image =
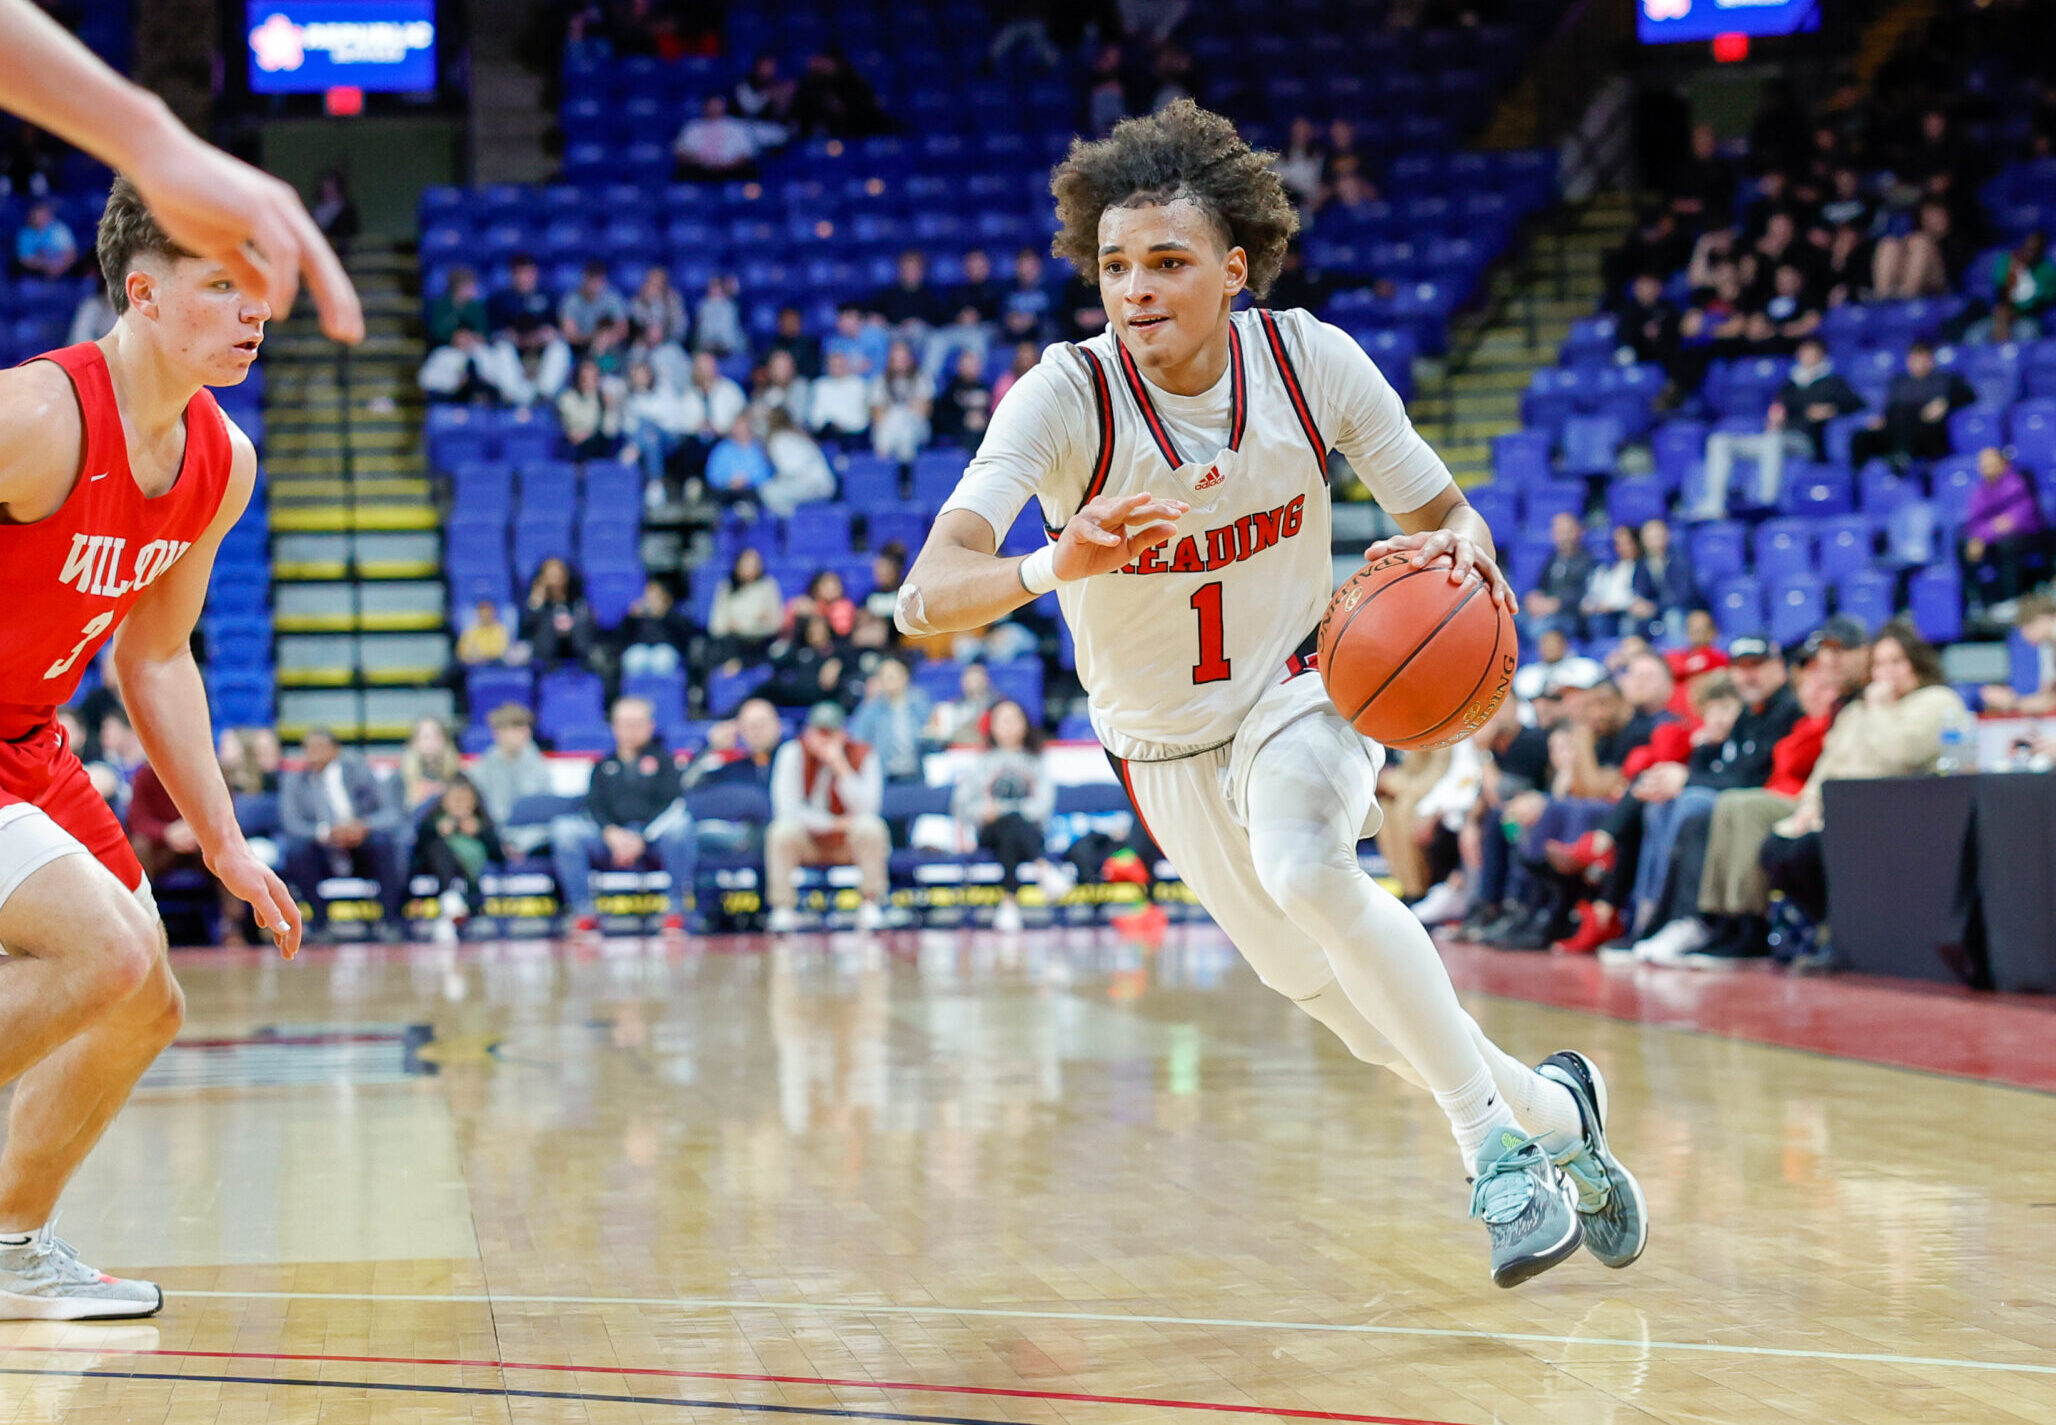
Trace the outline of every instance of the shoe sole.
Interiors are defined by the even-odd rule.
[[[94,1298],[26,1296],[0,1290],[0,1320],[84,1321],[88,1320],[103,1321],[138,1319],[156,1315],[162,1310],[164,1302],[162,1289],[153,1287],[157,1294],[156,1302],[151,1305]]]
[[[1576,1208],[1576,1191],[1559,1173],[1557,1183],[1552,1189],[1565,1199],[1570,1221],[1570,1229],[1562,1240],[1542,1252],[1528,1256],[1494,1269],[1492,1278],[1495,1285],[1502,1288],[1512,1288],[1562,1263],[1577,1253],[1584,1243],[1584,1229]]]
[[[1608,1171],[1609,1182],[1613,1190],[1626,1189],[1634,1207],[1641,1231],[1631,1256],[1617,1263],[1601,1263],[1617,1271],[1631,1265],[1646,1251],[1649,1234],[1647,1202],[1638,1180],[1611,1153],[1605,1131],[1609,1105],[1605,1079],[1596,1064],[1579,1050],[1560,1051],[1538,1067],[1537,1072],[1591,1101],[1596,1121],[1593,1134],[1598,1152]],[[1555,1061],[1560,1057],[1571,1061],[1573,1067]]]

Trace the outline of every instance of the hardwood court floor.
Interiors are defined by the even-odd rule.
[[[1097,1425],[1296,1420],[1521,1425],[1808,1420],[1812,1425],[2056,1421],[2056,1096],[1977,1077],[2056,1082],[2052,1007],[1870,985],[1628,969],[1451,951],[1471,1008],[1499,1040],[1530,1059],[1569,1043],[1591,1049],[1612,1076],[1616,1144],[1642,1175],[1656,1223],[1645,1261],[1613,1274],[1583,1257],[1511,1293],[1490,1287],[1450,1136],[1429,1100],[1351,1061],[1244,969],[1215,931],[1192,928],[1147,953],[1100,933],[812,939],[312,951],[290,966],[253,954],[181,953],[191,1021],[70,1193],[62,1230],[98,1265],[159,1278],[172,1297],[154,1322],[102,1326],[0,1325],[0,1422],[708,1422],[841,1420]]]

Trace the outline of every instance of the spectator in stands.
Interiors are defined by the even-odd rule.
[[[827,374],[812,382],[809,391],[809,424],[814,431],[822,435],[848,441],[859,440],[867,434],[871,426],[870,381],[854,372],[848,352],[836,349],[827,356]]]
[[[1829,235],[1820,256],[1820,281],[1829,309],[1868,298],[1868,284],[1874,265],[1874,241],[1866,230],[1849,223],[1835,225]]]
[[[783,351],[791,356],[799,379],[811,382],[823,373],[822,343],[806,332],[803,315],[798,307],[787,305],[779,309],[776,321],[776,329],[768,347],[767,357]]]
[[[1707,438],[1703,486],[1699,502],[1687,518],[1705,520],[1725,518],[1734,462],[1738,455],[1756,460],[1757,486],[1752,503],[1761,508],[1776,508],[1783,489],[1783,465],[1788,455],[1819,458],[1825,424],[1839,416],[1863,409],[1862,399],[1834,369],[1823,342],[1815,335],[1800,340],[1794,364],[1767,413],[1762,434],[1714,433]]]
[[[1654,364],[1670,372],[1678,355],[1682,314],[1664,298],[1664,279],[1657,274],[1646,271],[1635,276],[1630,283],[1626,299],[1621,305],[1617,315],[1620,342],[1636,362]]]
[[[0,196],[16,195],[41,197],[55,189],[61,177],[63,153],[56,141],[48,134],[31,124],[16,122],[7,152],[0,156]]]
[[[971,249],[963,257],[963,279],[949,296],[953,322],[960,323],[969,322],[983,328],[993,327],[999,320],[1006,288],[994,276],[990,256],[982,249]]]
[[[558,309],[559,330],[577,358],[590,359],[610,371],[618,367],[620,351],[628,339],[630,329],[627,304],[609,282],[607,265],[596,258],[585,263],[580,283],[563,297]]]
[[[1046,857],[1047,827],[1055,806],[1055,787],[1042,756],[1042,736],[1019,703],[1007,698],[992,706],[981,753],[960,766],[952,798],[952,813],[978,846],[992,855],[1001,868],[1001,898],[992,927],[1002,933],[1018,933],[1022,927],[1018,899],[1021,866],[1028,865],[1050,900],[1060,900],[1072,887]]]
[[[763,661],[784,626],[783,598],[776,580],[768,575],[761,553],[755,547],[745,547],[737,553],[728,575],[716,592],[709,620],[708,663],[731,673]]]
[[[824,356],[830,360],[838,353],[845,354],[849,373],[867,378],[882,370],[891,339],[883,319],[871,317],[860,303],[846,302],[838,308],[834,330],[823,346]]]
[[[802,865],[856,865],[861,873],[859,927],[869,930],[883,925],[881,903],[887,888],[889,833],[879,814],[882,801],[882,767],[870,748],[846,734],[844,710],[834,702],[822,702],[811,709],[800,737],[780,747],[774,758],[771,791],[773,818],[766,836],[766,898],[771,908],[769,930],[782,934],[798,928],[795,871]]]
[[[735,276],[717,275],[711,278],[694,314],[693,347],[697,354],[725,357],[747,350],[747,340],[743,330],[738,302],[739,284]],[[698,363],[696,359],[694,379],[698,382]]]
[[[565,442],[576,460],[601,460],[615,457],[622,447],[623,403],[619,385],[605,378],[597,362],[585,358],[577,364],[574,384],[558,394],[556,404]]]
[[[246,729],[223,728],[217,736],[217,757],[225,782],[232,794],[239,796],[266,791],[276,791],[276,785],[266,787],[262,773],[257,766],[253,749]]]
[[[647,577],[642,595],[630,606],[613,638],[620,650],[619,667],[623,677],[668,676],[678,673],[684,648],[688,646],[695,632],[689,619],[676,602],[669,586],[659,577]]]
[[[856,706],[863,682],[846,640],[838,637],[823,614],[809,614],[799,620],[791,635],[782,639],[772,650],[772,675],[758,693],[781,708],[805,708],[827,699],[847,708]]]
[[[1109,43],[1101,46],[1095,55],[1088,77],[1084,122],[1084,131],[1095,136],[1105,136],[1115,124],[1130,114],[1128,82],[1124,72],[1124,54],[1119,44]]]
[[[749,71],[735,86],[731,94],[731,109],[739,119],[762,125],[783,126],[789,121],[797,91],[797,83],[781,74],[777,57],[770,52],[760,52],[753,60]]]
[[[1196,99],[1201,82],[1193,57],[1188,49],[1175,41],[1167,41],[1159,46],[1152,58],[1148,110],[1153,113],[1160,111],[1181,98]]]
[[[1822,304],[1810,288],[1805,271],[1794,261],[1784,261],[1774,267],[1770,293],[1764,299],[1760,310],[1750,313],[1745,326],[1745,340],[1759,352],[1782,354],[1795,349],[1795,344],[1817,332],[1822,320]]]
[[[493,738],[492,746],[473,761],[468,777],[493,824],[500,829],[507,846],[519,854],[530,854],[547,842],[547,827],[516,825],[513,819],[514,808],[525,797],[549,795],[554,789],[548,763],[533,738],[534,716],[527,707],[510,701],[492,710],[487,719]]]
[[[907,565],[907,555],[904,546],[898,540],[890,540],[875,551],[872,563],[873,589],[864,602],[863,609],[891,623],[896,606],[898,589],[904,581]]]
[[[1692,255],[1694,238],[1681,228],[1675,214],[1667,208],[1649,207],[1639,213],[1636,227],[1622,245],[1607,254],[1604,261],[1606,290],[1610,297],[1625,292],[1639,273],[1670,273],[1683,266]]]
[[[804,592],[793,597],[785,606],[782,633],[788,637],[798,631],[803,620],[818,615],[826,620],[836,638],[847,638],[853,630],[857,606],[848,598],[841,576],[832,569],[820,569],[812,576]]]
[[[824,452],[789,410],[781,408],[770,410],[766,416],[764,450],[773,474],[758,490],[759,504],[780,519],[789,517],[801,504],[833,498],[836,488],[835,477]]]
[[[932,738],[945,746],[976,746],[983,742],[985,720],[996,699],[989,672],[982,663],[973,662],[964,664],[960,676],[959,697],[935,706]]]
[[[784,411],[795,424],[803,426],[808,423],[808,383],[799,376],[796,361],[788,350],[773,350],[768,355],[758,373],[750,404],[760,420],[771,411]]]
[[[2021,637],[2036,653],[2038,665],[2037,685],[2034,691],[2024,694],[2018,692],[2009,684],[1986,685],[1980,691],[1981,706],[1988,712],[2045,715],[2056,711],[2056,599],[2038,594],[2021,598],[2014,613],[2014,627]]]
[[[1994,609],[1999,618],[2011,617],[2013,603],[2025,590],[2024,566],[2029,558],[2048,547],[2047,527],[2033,486],[2025,474],[1996,447],[1985,447],[1977,457],[1980,480],[1968,503],[1959,554],[1966,587],[1973,607]]]
[[[346,255],[350,244],[361,230],[361,218],[350,189],[347,175],[341,168],[332,168],[321,174],[315,200],[309,211],[320,231],[339,255]]]
[[[1521,600],[1531,639],[1551,628],[1582,637],[1581,602],[1590,583],[1594,560],[1583,544],[1583,526],[1575,515],[1560,511],[1552,517],[1550,532],[1554,550],[1535,587]]]
[[[1932,460],[1949,452],[1948,418],[1952,412],[1975,401],[1975,393],[1959,373],[1937,369],[1931,344],[1915,340],[1906,351],[1904,371],[1891,380],[1883,413],[1874,416],[1851,439],[1851,458],[1858,466],[1880,456],[1903,468],[1909,460]]]
[[[1773,826],[1797,808],[1797,800],[1821,754],[1824,739],[1840,705],[1841,685],[1835,668],[1816,655],[1794,680],[1803,716],[1773,748],[1771,773],[1762,788],[1736,788],[1721,792],[1715,801],[1697,895],[1698,917],[1705,927],[1705,945],[1684,963],[1696,965],[1719,964],[1768,955],[1768,888],[1760,866],[1761,849]]]
[[[1273,166],[1304,217],[1310,214],[1311,206],[1319,192],[1324,155],[1319,140],[1319,130],[1311,117],[1301,113],[1291,121],[1284,150],[1274,157]]]
[[[975,449],[982,439],[991,412],[992,392],[984,377],[984,361],[978,351],[966,347],[958,352],[953,371],[935,399],[933,406],[933,436],[937,440]]]
[[[1871,286],[1879,300],[1905,299],[1938,294],[1950,290],[1969,257],[1947,204],[1931,200],[1922,202],[1916,210],[1916,228],[1903,236],[1882,237],[1876,245]]]
[[[1860,700],[1851,703],[1836,717],[1794,811],[1776,825],[1762,847],[1761,860],[1770,892],[1781,892],[1804,918],[1817,926],[1826,919],[1827,887],[1821,839],[1824,822],[1823,784],[1831,780],[1915,775],[1932,769],[1940,754],[1942,728],[1965,721],[1969,715],[1959,695],[1947,683],[1939,655],[1908,621],[1896,620],[1882,628],[1871,646],[1871,677]]]
[[[1717,133],[1711,124],[1701,122],[1692,126],[1689,156],[1672,165],[1663,187],[1670,208],[1682,225],[1701,229],[1725,222],[1731,210],[1738,179],[1734,166],[1720,154]]]
[[[895,341],[889,350],[884,373],[873,380],[870,396],[873,451],[880,457],[908,461],[929,441],[933,391],[920,370],[913,348],[905,341]]]
[[[1015,344],[1012,359],[1007,369],[995,382],[992,389],[991,408],[996,410],[1000,402],[1019,380],[1031,370],[1040,359],[1040,349],[1034,341],[1022,341]]]
[[[321,882],[331,877],[360,876],[379,883],[388,935],[398,933],[404,879],[397,834],[402,813],[360,753],[342,750],[331,731],[315,727],[302,740],[303,769],[285,774],[280,793],[280,820],[286,835],[285,874],[303,899],[315,905],[317,919],[324,919],[323,903],[316,893]]]
[[[703,100],[699,115],[684,124],[673,145],[677,178],[693,181],[720,182],[754,177],[761,136],[751,123],[730,114],[726,96],[710,95]]]
[[[66,344],[74,345],[97,340],[111,331],[116,317],[107,298],[104,276],[95,271],[91,287],[79,300],[74,310]]]
[[[1006,340],[1044,343],[1054,338],[1056,297],[1045,278],[1042,255],[1033,248],[1023,248],[1015,256],[1013,282],[1003,297],[1001,323]]]
[[[197,834],[182,815],[154,769],[147,761],[135,774],[126,822],[130,842],[147,878],[161,885],[168,874],[176,870],[196,871],[214,885],[218,899],[221,944],[227,947],[244,947],[250,943],[244,927],[247,911],[244,903],[221,887],[206,867]]]
[[[883,319],[893,336],[911,343],[919,343],[930,328],[940,324],[946,315],[943,309],[946,298],[928,285],[925,254],[915,248],[900,253],[897,264],[895,281],[874,296],[870,309]]]
[[[420,718],[401,756],[399,772],[405,808],[411,811],[439,795],[462,770],[461,759],[445,725],[433,716]]]
[[[124,710],[117,704],[107,708],[101,717],[88,769],[96,787],[118,814],[125,814],[131,792],[133,779],[146,760],[140,743]]]
[[[1653,518],[1644,522],[1640,529],[1641,559],[1630,613],[1642,621],[1642,632],[1652,640],[1683,634],[1687,615],[1704,601],[1684,554],[1673,550],[1671,529],[1665,519]]]
[[[487,304],[488,318],[494,333],[496,364],[495,384],[511,404],[528,405],[539,399],[553,399],[568,381],[572,367],[572,354],[555,325],[556,305],[540,287],[540,269],[532,256],[518,253],[511,262],[509,288],[492,295]]]
[[[836,137],[860,137],[891,132],[892,124],[879,105],[872,88],[839,50],[814,53],[807,61],[794,98],[791,119],[794,130],[801,135],[823,134]]]
[[[747,412],[747,400],[739,384],[721,373],[717,357],[703,350],[693,358],[691,382],[682,394],[685,437],[679,448],[694,474],[699,474],[704,468],[716,443],[733,430],[737,420]]]
[[[1355,127],[1348,119],[1337,117],[1329,122],[1322,172],[1323,190],[1332,189],[1344,172],[1362,172],[1365,166],[1365,158],[1357,148]]]
[[[1612,533],[1614,559],[1593,568],[1580,607],[1588,629],[1597,637],[1620,637],[1645,626],[1654,607],[1637,591],[1645,576],[1640,538],[1632,525],[1616,525]]]
[[[269,725],[245,729],[245,742],[260,778],[262,791],[280,792],[283,782],[283,752],[276,730]]]
[[[489,336],[491,326],[475,272],[462,264],[449,270],[447,290],[430,304],[425,326],[431,350],[419,373],[418,382],[428,394],[466,401],[487,394],[502,400],[512,400],[505,388],[505,364],[497,359]]]
[[[53,205],[46,201],[32,203],[15,241],[15,258],[18,270],[24,276],[56,279],[67,275],[77,263],[79,251],[70,227],[57,217]]]
[[[511,650],[512,633],[501,617],[498,604],[492,598],[482,598],[476,601],[471,619],[458,638],[456,656],[460,664],[470,667],[505,663]]]
[[[734,419],[726,435],[714,445],[708,455],[705,471],[705,481],[709,494],[724,505],[756,505],[760,488],[772,477],[771,463],[757,436],[755,425],[746,412]]]
[[[1512,688],[1514,698],[1523,701],[1557,697],[1563,688],[1589,688],[1608,676],[1603,664],[1574,651],[1569,638],[1561,626],[1548,626],[1536,638],[1533,656],[1522,661]]]
[[[639,339],[651,345],[676,344],[682,347],[688,333],[688,321],[682,297],[671,283],[668,269],[661,265],[652,265],[646,271],[642,282],[627,306],[627,316]]]
[[[683,803],[680,770],[657,733],[652,704],[638,697],[622,697],[615,702],[609,716],[614,748],[594,769],[583,813],[557,818],[549,830],[557,878],[573,916],[573,929],[582,933],[598,929],[596,903],[590,887],[590,871],[599,864],[619,871],[643,868],[654,858],[671,877],[673,909],[665,921],[666,929],[684,928],[683,901],[693,888],[697,851],[693,822]]]
[[[1967,339],[1974,342],[1992,341],[2035,340],[2042,335],[2044,314],[2056,305],[2056,265],[2048,258],[2046,234],[2038,230],[2028,233],[1994,270],[1992,296],[1988,318],[1972,327]]]
[[[763,698],[746,699],[732,720],[716,724],[709,730],[706,749],[686,771],[687,786],[702,786],[753,783],[769,793],[775,756],[784,738],[784,729],[775,706]]]
[[[520,633],[530,661],[545,669],[566,665],[589,666],[598,637],[593,616],[566,561],[554,556],[544,560],[533,579],[521,618]]]
[[[663,504],[669,493],[669,462],[685,446],[695,417],[705,404],[660,384],[650,363],[638,361],[629,368],[628,391],[621,404],[621,427],[623,443],[618,457],[626,464],[632,459],[641,466],[644,483],[644,504],[652,509]]]
[[[436,808],[424,817],[410,859],[410,876],[429,876],[437,883],[438,914],[433,933],[438,941],[454,941],[478,894],[480,878],[489,867],[503,863],[507,855],[496,827],[473,784],[460,774],[441,793]]]
[[[927,733],[934,716],[933,701],[923,689],[913,685],[907,664],[896,656],[883,659],[867,681],[865,696],[850,721],[851,735],[876,750],[886,781],[917,782],[923,780]]]

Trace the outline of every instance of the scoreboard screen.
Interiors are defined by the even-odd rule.
[[[435,0],[248,0],[246,28],[249,82],[252,92],[265,94],[318,92],[346,86],[366,91],[417,91],[437,87]]]
[[[1820,16],[1820,0],[1636,0],[1638,35],[1643,43],[1705,42],[1722,35],[1777,36],[1818,29]]]

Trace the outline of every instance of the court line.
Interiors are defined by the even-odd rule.
[[[750,1311],[928,1318],[984,1318],[1434,1338],[1548,1345],[1595,1346],[1900,1366],[1921,1366],[2056,1376],[2056,1365],[1864,1352],[1844,1352],[1705,1342],[1667,1341],[1385,1325],[991,1308],[826,1302],[537,1295],[284,1292],[173,1289],[166,1298],[246,1300],[386,1302],[394,1303],[616,1307],[648,1307],[692,1311]]]
[[[816,1407],[648,1396],[394,1382],[352,1381],[279,1377],[212,1375],[108,1370],[68,1370],[0,1367],[0,1376],[149,1381],[195,1384],[235,1384],[501,1398],[518,1398],[583,1403],[617,1403],[641,1406],[661,1406],[812,1418],[834,1418],[887,1422],[891,1425],[1028,1425],[1024,1422],[991,1418],[925,1415],[830,1406]]]
[[[450,1358],[428,1358],[155,1348],[149,1349],[21,1344],[0,1346],[0,1351],[34,1354],[89,1354],[99,1356],[141,1356],[220,1360],[253,1360],[304,1363],[433,1366],[768,1384],[788,1384],[894,1392],[954,1394],[1048,1402],[1118,1405],[1340,1422],[1346,1425],[1456,1425],[1447,1421],[1307,1409],[1003,1387],[904,1382],[791,1375],[718,1372],[661,1368]]]

